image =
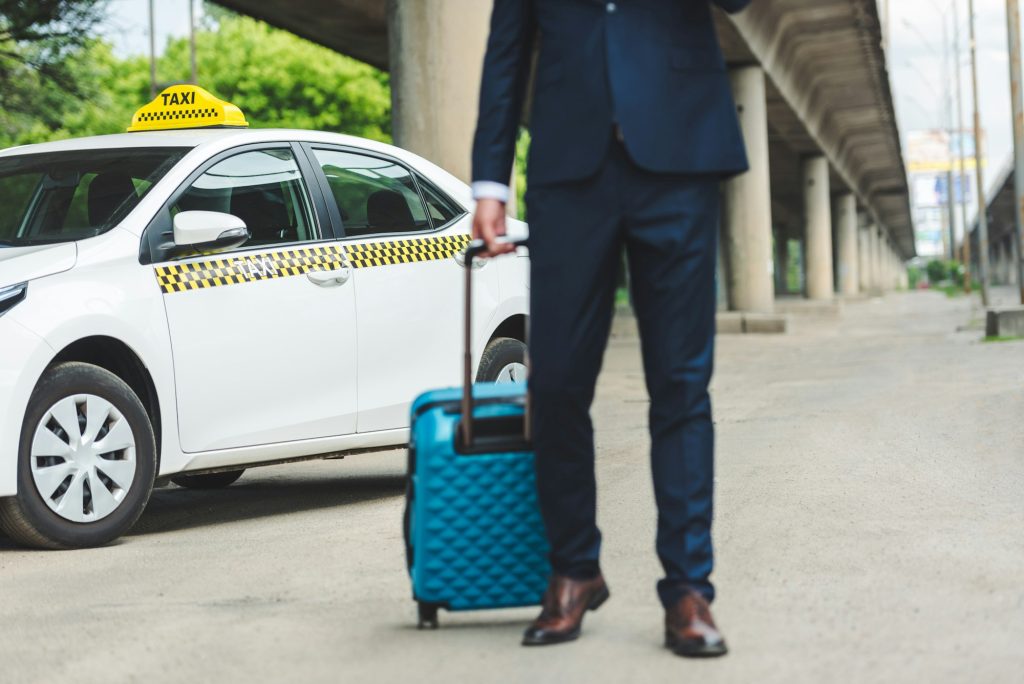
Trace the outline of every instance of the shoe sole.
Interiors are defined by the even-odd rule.
[[[581,631],[582,619],[579,627],[568,633],[557,635],[553,635],[540,639],[532,639],[526,636],[521,642],[523,646],[542,646],[559,644],[574,641],[580,636]],[[600,592],[592,598],[587,608],[588,611],[596,611],[609,599],[610,593],[606,586]]]
[[[682,641],[678,640],[670,634],[666,634],[665,641],[665,647],[673,652],[677,656],[693,658],[711,658],[723,656],[728,653],[728,649],[724,641],[718,644],[711,644]]]

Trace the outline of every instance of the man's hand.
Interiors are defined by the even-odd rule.
[[[497,240],[506,235],[506,212],[504,203],[496,199],[481,199],[477,201],[472,231],[473,239],[483,239],[487,246],[487,256],[496,256],[515,251],[515,246],[502,243]]]

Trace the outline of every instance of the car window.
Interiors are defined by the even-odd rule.
[[[316,158],[325,175],[342,220],[346,237],[432,230],[431,225],[411,174],[402,166],[384,159],[337,150],[315,149]]]
[[[183,148],[119,148],[107,150],[84,150],[11,156],[0,159],[0,227],[0,245],[26,245],[77,240],[101,234],[121,221],[138,203],[148,191],[188,150]]]
[[[198,210],[221,212],[231,214],[243,220],[250,233],[250,238],[241,248],[248,247],[318,240],[321,236],[313,218],[308,197],[298,166],[289,148],[244,151],[217,163],[196,179],[171,207],[172,216],[181,211]]]
[[[441,227],[465,212],[427,182],[420,178],[419,185],[425,201],[428,212],[435,228]]]

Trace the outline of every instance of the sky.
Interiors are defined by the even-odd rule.
[[[952,20],[950,10],[953,1],[957,3],[961,27],[961,76],[965,127],[972,127],[973,98],[971,92],[967,24],[967,0],[889,0],[891,14],[889,65],[897,112],[904,144],[907,131],[948,127],[944,102],[945,83],[953,84],[949,90],[955,95],[955,76],[946,77],[943,54],[943,23],[947,25],[948,45],[953,46]],[[1012,124],[1009,91],[1009,69],[1004,0],[975,0],[978,64],[979,97],[982,123],[986,138],[984,151],[989,161],[985,174],[986,185],[991,185],[1012,156]],[[956,108],[952,125],[956,127]]]
[[[951,2],[957,2],[961,27],[961,58],[965,127],[972,126],[972,99],[970,88],[967,24],[967,0],[877,0],[881,8],[888,1],[890,18],[888,63],[902,138],[905,146],[908,131],[948,126],[944,97],[945,83],[955,83],[953,78],[946,78],[943,56],[943,23],[948,27],[948,45],[952,45]],[[1005,10],[1005,0],[975,0],[975,13],[977,18],[979,86],[983,128],[986,134],[985,152],[988,159],[985,184],[991,185],[1012,155],[1012,143]],[[120,55],[145,54],[148,50],[148,0],[109,0],[109,17],[102,30]],[[158,51],[162,51],[168,37],[186,35],[188,30],[188,0],[155,0]],[[201,13],[202,1],[196,0],[197,16]]]
[[[107,0],[107,18],[100,29],[103,35],[114,44],[116,53],[122,56],[149,54],[148,0]],[[187,36],[189,24],[188,11],[190,0],[154,0],[157,51],[161,54],[169,37]],[[195,5],[197,21],[201,15],[202,2],[197,0]]]

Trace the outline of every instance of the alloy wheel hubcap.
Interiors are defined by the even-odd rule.
[[[30,454],[32,477],[38,493],[50,509],[64,519],[79,523],[95,522],[106,517],[118,508],[131,487],[136,469],[136,445],[133,432],[126,418],[107,400],[91,394],[80,394],[62,398],[44,414],[35,431]]]
[[[520,382],[524,382],[527,377],[527,369],[524,363],[515,362],[505,365],[499,372],[495,383],[499,384]]]

